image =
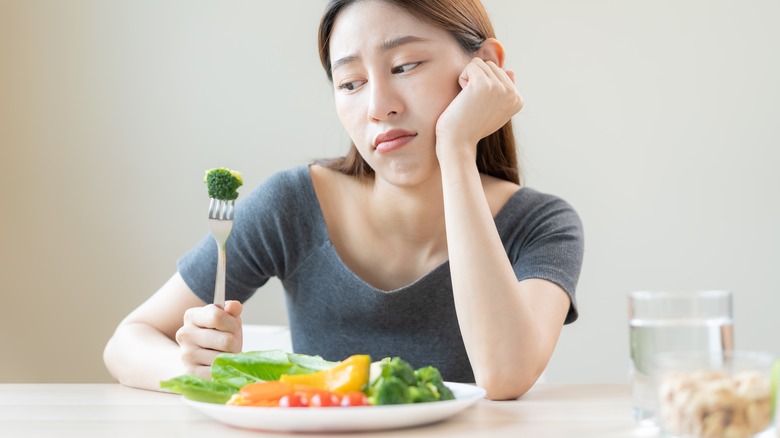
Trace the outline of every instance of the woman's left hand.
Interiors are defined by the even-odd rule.
[[[461,91],[439,117],[436,125],[437,145],[437,155],[442,156],[442,145],[465,144],[470,145],[472,155],[476,155],[476,145],[478,141],[496,131],[509,121],[523,106],[523,100],[515,86],[514,71],[505,70],[492,61],[485,61],[480,58],[473,58],[458,78]]]

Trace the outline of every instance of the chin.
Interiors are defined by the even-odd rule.
[[[383,179],[396,186],[409,187],[417,186],[428,183],[433,179],[440,181],[441,176],[437,162],[431,163],[425,163],[418,159],[410,162],[396,161],[381,169],[377,174]]]

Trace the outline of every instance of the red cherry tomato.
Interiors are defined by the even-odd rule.
[[[312,394],[310,398],[310,407],[330,407],[339,406],[341,401],[339,397],[335,394],[327,391],[323,391]]]
[[[344,395],[341,400],[341,406],[347,407],[352,406],[368,406],[367,396],[361,391],[353,391]]]
[[[309,407],[309,401],[305,394],[299,393],[297,392],[283,396],[279,399],[278,406],[281,407]]]

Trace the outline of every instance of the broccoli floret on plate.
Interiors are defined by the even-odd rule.
[[[409,363],[397,357],[392,358],[385,358],[378,362],[381,369],[381,376],[386,377],[395,377],[401,380],[408,386],[416,385],[417,380],[416,379],[414,370]]]
[[[444,385],[441,375],[438,369],[432,366],[426,366],[415,371],[415,377],[419,386],[424,386],[433,392],[436,400],[450,400],[455,399],[455,397],[451,390]]]
[[[439,394],[435,391],[435,387],[430,387],[425,384],[419,383],[415,386],[410,386],[409,389],[410,396],[412,403],[419,403],[436,401],[438,400],[437,395]]]
[[[373,364],[374,370],[366,392],[368,396],[369,404],[375,405],[429,402],[443,400],[451,400],[455,398],[451,390],[444,385],[442,378],[438,369],[432,366],[424,367],[414,370],[410,364],[397,357],[392,358],[385,358]]]
[[[368,401],[370,405],[378,405],[403,404],[412,403],[412,399],[410,393],[409,386],[399,378],[392,376],[386,377],[382,376],[377,379],[374,385],[369,388]]]
[[[206,171],[204,182],[207,186],[209,197],[214,199],[227,201],[234,200],[238,197],[237,189],[244,183],[240,172],[224,168],[214,168]]]

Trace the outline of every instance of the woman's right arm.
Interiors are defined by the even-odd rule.
[[[160,390],[160,381],[187,373],[196,374],[208,378],[210,374],[210,364],[214,357],[221,352],[240,352],[242,347],[241,313],[242,307],[238,301],[228,301],[224,310],[212,305],[207,305],[191,291],[180,275],[176,272],[158,291],[121,321],[104,349],[104,362],[111,375],[124,385],[151,390]]]

